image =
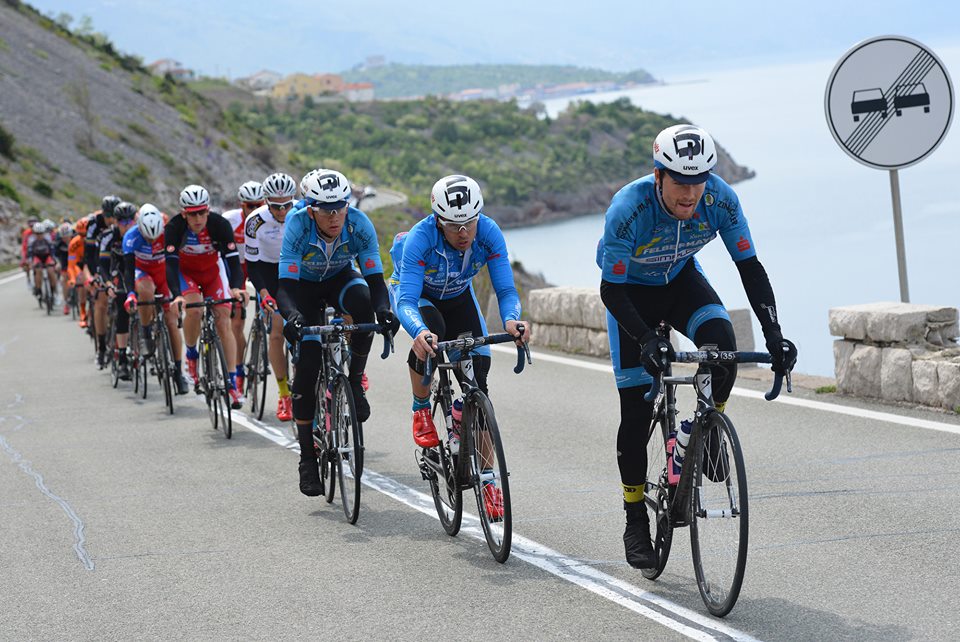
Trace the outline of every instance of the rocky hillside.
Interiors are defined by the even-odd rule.
[[[218,105],[171,79],[150,76],[135,57],[118,54],[107,40],[78,36],[15,0],[0,1],[0,225],[15,225],[29,212],[55,217],[72,216],[98,208],[101,195],[112,192],[132,201],[152,201],[162,208],[172,209],[179,190],[189,182],[205,183],[215,201],[229,201],[239,184],[274,170],[264,136],[254,129],[234,123]],[[9,244],[0,245],[0,262],[9,262]]]

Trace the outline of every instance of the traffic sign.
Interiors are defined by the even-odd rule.
[[[901,169],[917,163],[933,152],[945,137],[952,121],[954,98],[952,83],[946,68],[935,54],[919,42],[903,36],[881,36],[868,39],[854,46],[842,56],[830,75],[825,91],[825,112],[830,130],[840,147],[854,159],[870,167],[888,170]]]

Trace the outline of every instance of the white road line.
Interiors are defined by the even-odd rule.
[[[694,640],[728,639],[751,642],[756,638],[716,620],[611,576],[514,532],[511,552],[515,557],[680,633]],[[364,485],[439,521],[432,497],[365,467],[362,480]],[[236,411],[231,414],[234,422],[287,449],[299,453],[299,444],[280,429],[262,423]],[[479,518],[465,511],[461,531],[485,543]]]
[[[0,278],[0,285],[8,283],[23,277],[25,273],[21,271],[17,271],[17,273],[6,277]]]
[[[941,422],[854,407],[804,399],[792,398],[784,390],[774,402],[788,405],[902,425],[955,434],[960,434],[960,425]],[[612,374],[612,366],[578,359],[530,351],[534,361],[544,361]],[[734,387],[731,395],[760,400],[764,400],[764,392]],[[501,352],[515,354],[515,348],[495,345],[490,349]]]

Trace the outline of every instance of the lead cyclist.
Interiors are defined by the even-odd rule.
[[[700,346],[711,344],[729,352],[737,349],[734,331],[725,307],[703,273],[693,255],[719,234],[739,272],[745,292],[763,330],[766,346],[773,357],[772,369],[779,374],[792,370],[797,360],[797,348],[781,334],[773,290],[758,256],[736,192],[713,172],[717,159],[717,148],[708,132],[691,125],[676,125],[659,132],[653,143],[654,172],[627,184],[615,194],[605,216],[604,233],[597,250],[597,262],[602,271],[601,296],[606,307],[611,358],[620,399],[621,417],[616,444],[626,515],[624,538],[626,561],[635,568],[653,568],[657,559],[651,542],[649,520],[643,499],[647,468],[646,439],[654,404],[643,400],[655,376],[662,371],[661,348],[673,356],[671,344],[654,331],[662,319]],[[714,400],[722,412],[736,379],[736,365],[712,366]]]

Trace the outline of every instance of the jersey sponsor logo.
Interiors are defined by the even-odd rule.
[[[297,273],[300,271],[299,270],[296,264],[290,264],[288,268],[288,272],[291,273]]]
[[[704,195],[704,201],[707,206],[712,206],[715,202],[715,197],[711,194],[708,193]]]
[[[254,255],[258,255],[259,253],[259,249],[255,247],[247,247],[246,250],[247,254]]]
[[[647,206],[649,201],[645,200],[637,205],[637,206],[628,218],[619,225],[615,233],[616,237],[621,239],[625,238],[632,224]]]
[[[494,253],[496,254],[492,254],[487,257],[487,261],[490,261],[501,257],[501,253]]]
[[[731,201],[722,200],[717,203],[717,206],[727,212],[731,226],[736,226],[738,223],[738,213],[736,204]]]
[[[663,239],[663,237],[655,237],[648,243],[644,245],[638,246],[635,251],[634,256],[639,256],[645,253],[655,245]]]
[[[418,260],[417,263],[420,266],[425,266],[426,264],[424,260]]]
[[[743,236],[741,236],[737,243],[737,247],[741,252],[745,252],[750,250],[751,246],[750,241]]]
[[[368,258],[364,264],[366,268],[370,269],[374,268],[376,264],[374,260],[372,258]]]
[[[263,218],[259,215],[248,218],[245,227],[245,235],[251,237],[255,237],[258,229],[263,226],[264,222]]]
[[[776,309],[774,305],[761,304],[761,308],[765,310],[768,314],[770,318],[773,323],[777,323],[777,313]]]
[[[615,275],[622,275],[626,273],[626,267],[623,261],[620,260],[613,266],[612,270]]]

